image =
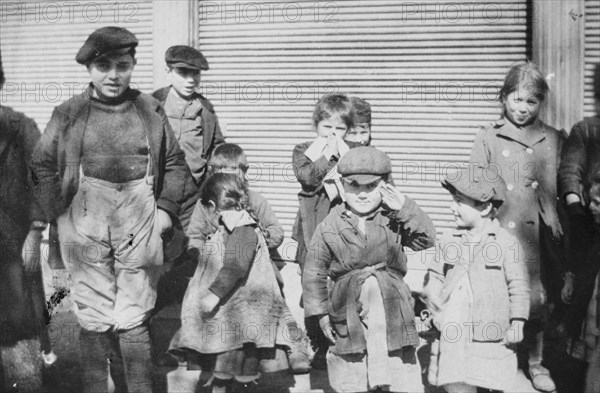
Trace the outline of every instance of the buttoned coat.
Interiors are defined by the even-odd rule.
[[[517,239],[502,228],[497,220],[493,220],[486,226],[484,235],[478,244],[469,243],[465,230],[452,230],[444,233],[436,246],[435,261],[428,266],[424,293],[440,300],[444,304],[449,298],[464,274],[468,275],[473,295],[472,315],[473,339],[477,341],[498,341],[503,337],[510,325],[512,319],[527,320],[529,316],[529,288],[527,268],[523,259],[523,252]]]
[[[498,209],[497,217],[503,227],[518,239],[523,247],[530,280],[532,314],[544,313],[543,309],[547,301],[547,294],[542,281],[542,264],[548,261],[542,261],[540,246],[540,225],[549,227],[556,238],[560,237],[562,232],[557,211],[557,174],[564,137],[563,133],[537,119],[533,124],[520,129],[506,119],[501,119],[478,131],[471,153],[470,161],[471,165],[491,165],[504,180],[507,186],[506,202]]]

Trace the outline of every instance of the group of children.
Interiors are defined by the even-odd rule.
[[[429,370],[429,382],[452,392],[475,392],[479,388],[502,391],[511,389],[517,372],[517,343],[528,361],[522,365],[534,388],[545,393],[557,390],[543,359],[543,335],[546,331],[557,284],[550,276],[556,263],[564,263],[561,220],[556,177],[558,173],[564,137],[561,132],[541,122],[538,115],[549,89],[539,68],[529,63],[512,67],[499,94],[503,109],[501,119],[482,129],[476,137],[468,167],[445,177],[441,185],[450,192],[457,229],[444,234],[436,247],[436,258],[428,267],[422,297],[433,316],[431,322],[439,337]],[[300,265],[307,330],[316,351],[313,367],[327,367],[331,388],[341,392],[372,391],[423,391],[423,385],[415,351],[419,343],[414,318],[414,300],[403,278],[408,271],[404,246],[418,251],[434,246],[436,232],[429,217],[393,184],[391,161],[384,152],[369,146],[371,141],[370,105],[361,99],[333,93],[318,101],[312,118],[317,139],[294,147],[293,168],[302,189],[293,237],[298,243],[297,260]],[[568,251],[581,253],[569,260],[579,260],[577,277],[586,277],[586,302],[576,301],[568,313],[578,313],[578,319],[568,317],[571,353],[584,352],[589,362],[597,353],[598,332],[596,304],[598,263],[594,262],[589,239],[584,247],[576,245],[595,235],[593,224],[583,231],[588,235],[571,241]],[[261,220],[248,200],[249,192],[238,192],[240,199],[234,213],[223,210],[221,203],[206,201],[203,194],[194,214],[201,211],[203,225],[194,224],[200,255],[207,255],[206,238],[221,244],[223,235],[232,236],[238,229],[228,221],[260,227]],[[191,284],[185,299],[193,305],[191,315],[184,300],[183,327],[173,341],[173,351],[189,348],[214,358],[216,349],[194,346],[210,325],[232,306],[224,296],[198,295]],[[232,264],[256,264],[232,276],[247,280],[229,296],[234,297],[252,288],[252,269],[259,268],[261,246],[250,234],[261,236],[269,231],[247,230],[252,240],[237,240],[257,252],[228,261]],[[213,392],[224,386],[223,371],[228,378],[245,375],[240,365],[220,361],[216,360]],[[244,359],[259,359],[259,343],[249,340],[237,344],[236,351],[244,350]],[[598,216],[600,198],[593,183],[589,191],[591,217]],[[565,302],[573,300],[573,272],[567,272],[562,296]],[[213,276],[205,271],[215,267],[199,263],[194,280]],[[218,278],[197,286],[205,291],[218,284]],[[239,161],[218,164],[239,171]],[[271,291],[283,311],[286,307],[278,292]],[[269,348],[284,345],[274,334]],[[228,317],[224,323],[235,323],[239,317]],[[258,362],[250,374],[258,377]],[[220,271],[226,271],[227,256]],[[192,333],[187,342],[180,337]],[[207,234],[218,228],[216,237]],[[197,311],[209,313],[199,318]],[[232,249],[222,255],[233,255]]]
[[[161,111],[128,90],[129,79],[104,81],[94,76],[114,62],[124,69],[133,69],[136,40],[121,31],[103,31],[116,37],[106,57],[110,63],[97,65],[99,53],[80,53],[92,76],[90,119],[111,113],[116,128],[133,125],[140,134],[125,141],[133,148],[123,152],[128,161],[119,178],[108,178],[102,166],[86,164],[94,157],[87,144],[101,144],[99,124],[86,125],[78,186],[62,188],[76,191],[59,211],[46,200],[45,208],[55,213],[61,237],[86,236],[86,241],[105,242],[83,224],[100,219],[113,235],[125,225],[109,196],[115,190],[127,196],[128,206],[145,206],[127,210],[128,218],[139,216],[145,239],[129,239],[155,245],[168,234],[172,219],[184,242],[171,272],[184,271],[169,282],[183,283],[181,327],[171,341],[170,352],[209,371],[212,393],[255,388],[261,370],[292,367],[297,373],[310,370],[304,335],[287,306],[282,289],[284,284],[272,254],[283,240],[283,230],[265,198],[248,187],[246,155],[238,145],[225,143],[211,104],[196,92],[202,72],[209,64],[198,50],[181,45],[168,49],[166,59],[172,85],[154,93],[174,134],[166,130],[160,146],[152,133],[143,134],[144,108]],[[529,360],[525,368],[536,390],[550,392],[556,390],[549,371],[542,364],[543,333],[549,317],[554,285],[545,275],[550,260],[562,261],[560,242],[563,232],[558,207],[564,198],[570,222],[567,232],[587,235],[571,238],[569,260],[576,261],[566,275],[562,296],[578,319],[570,318],[571,352],[583,352],[589,361],[598,361],[598,262],[593,248],[600,208],[600,185],[593,171],[599,154],[582,159],[579,150],[590,147],[580,139],[600,137],[597,118],[577,127],[565,145],[561,163],[562,133],[540,121],[539,110],[549,91],[542,73],[532,63],[512,66],[501,90],[502,118],[477,133],[468,168],[447,175],[441,185],[450,192],[457,228],[441,236],[434,261],[428,266],[422,297],[433,316],[432,327],[439,332],[437,350],[429,367],[429,381],[451,392],[474,392],[478,389],[510,390],[517,370],[516,344],[522,342]],[[293,168],[300,186],[298,215],[293,232],[301,271],[306,328],[316,350],[313,367],[327,367],[331,387],[338,392],[377,391],[424,391],[416,350],[419,341],[414,312],[415,301],[404,278],[408,270],[405,247],[420,251],[435,246],[436,234],[431,218],[394,184],[390,157],[371,145],[371,108],[365,100],[336,93],[323,96],[316,105],[312,121],[317,138],[293,148]],[[149,388],[144,364],[127,358],[129,349],[144,360],[147,353],[120,339],[122,333],[134,331],[146,343],[146,319],[156,298],[156,264],[112,267],[141,285],[126,291],[125,281],[110,281],[103,272],[91,282],[118,291],[110,300],[92,288],[88,279],[94,267],[77,260],[66,260],[76,284],[74,291],[79,321],[103,326],[101,333],[110,332],[113,314],[106,300],[123,307],[122,324],[109,341],[88,330],[82,348],[106,355],[103,345],[120,346],[125,363],[140,375],[126,382],[131,393]],[[37,171],[43,177],[45,165],[57,174],[53,151],[67,133],[45,136],[46,160],[37,159]],[[100,361],[89,358],[83,366],[96,371],[87,373],[84,382],[96,387],[102,382]],[[580,175],[558,190],[556,177],[562,170]],[[161,259],[160,250],[146,247],[154,261]],[[53,118],[52,126],[74,127],[71,123]],[[175,176],[185,157],[186,175]],[[130,100],[143,120],[130,115]],[[61,195],[57,184],[50,195]],[[575,159],[580,167],[568,169]],[[132,252],[126,246],[117,253]],[[102,309],[95,301],[102,297]]]

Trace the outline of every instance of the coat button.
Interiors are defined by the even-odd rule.
[[[509,227],[507,228],[514,229],[516,225],[514,221],[510,221],[507,226]]]
[[[529,148],[527,148],[526,151],[527,154],[533,154],[533,149]]]
[[[531,184],[531,186],[533,189],[537,189],[539,186],[539,184],[537,180],[535,182],[534,180]]]
[[[508,191],[512,191],[514,189],[514,185],[512,184],[507,184],[507,186],[506,186]]]
[[[502,155],[505,157],[508,157],[510,155],[510,151],[507,149],[506,149],[502,151]]]

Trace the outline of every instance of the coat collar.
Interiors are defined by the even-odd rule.
[[[509,139],[513,140],[527,147],[531,147],[545,139],[546,135],[544,124],[538,119],[537,119],[530,125],[523,127],[518,127],[504,118],[502,118],[494,123],[494,125],[497,129],[497,134]]]
[[[496,236],[498,233],[501,227],[499,221],[495,218],[484,227],[484,231],[483,233],[488,235],[489,236]],[[465,229],[457,228],[452,232],[453,236],[457,237],[461,237],[466,236],[468,231]]]
[[[16,113],[9,108],[0,106],[0,156],[14,137],[15,137],[19,130],[20,117],[16,115]]]
[[[195,92],[190,99],[186,99],[179,96],[177,92],[173,89],[169,89],[167,96],[164,101],[162,101],[163,106],[168,116],[193,118],[199,114],[203,107],[200,97]]]

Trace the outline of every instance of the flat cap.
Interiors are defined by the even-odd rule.
[[[173,46],[168,49],[165,54],[165,60],[168,65],[172,67],[181,67],[199,70],[208,70],[209,68],[208,62],[199,50],[189,46],[181,45]]]
[[[351,97],[350,100],[354,110],[355,114],[355,124],[367,123],[371,123],[371,105],[366,101],[358,97]]]
[[[87,65],[96,58],[111,52],[123,49],[129,49],[137,47],[138,41],[134,34],[124,28],[112,26],[107,26],[96,30],[90,34],[85,42],[76,55],[76,61],[81,64]]]
[[[441,184],[445,188],[451,193],[458,192],[478,202],[485,202],[490,201],[498,207],[505,201],[507,189],[504,181],[497,171],[493,170],[489,167],[477,166],[472,166],[454,171],[447,174]]]
[[[338,171],[344,179],[357,182],[360,184],[369,184],[392,172],[392,166],[390,158],[383,152],[373,147],[367,146],[361,146],[349,150],[341,159],[338,164]]]

